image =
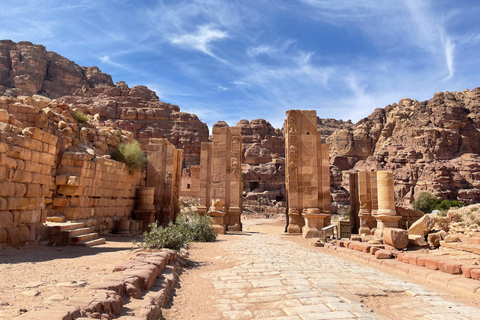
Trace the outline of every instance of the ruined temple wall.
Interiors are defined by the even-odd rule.
[[[200,198],[200,166],[196,165],[192,165],[189,169],[183,169],[181,181],[180,186],[180,191],[179,195],[182,197],[187,197]]]
[[[129,218],[134,207],[137,187],[141,185],[141,172],[131,172],[124,163],[103,157],[95,157],[89,153],[71,152],[64,152],[62,156],[55,179],[56,191],[53,200],[52,207],[71,221],[84,221],[86,225],[99,232],[108,233],[112,231],[115,221],[124,217]]]
[[[55,163],[57,137],[34,127],[21,128],[14,125],[18,121],[4,109],[0,109],[0,248],[7,244],[16,248],[27,244],[34,245],[42,233],[42,223],[46,221],[45,202],[45,197],[49,196],[51,185],[53,181],[51,173]]]

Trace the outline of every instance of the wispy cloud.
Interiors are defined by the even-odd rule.
[[[190,34],[176,35],[171,38],[171,43],[190,49],[197,50],[215,58],[218,58],[212,53],[210,43],[216,41],[228,38],[228,33],[215,28],[211,25],[204,25],[198,27],[197,32]]]

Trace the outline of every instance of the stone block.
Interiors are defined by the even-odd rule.
[[[463,264],[461,267],[462,275],[466,278],[471,278],[471,270],[476,269],[480,269],[480,265],[467,264]]]
[[[470,274],[471,278],[476,280],[480,280],[480,268],[478,269],[475,268],[470,270]]]
[[[35,184],[31,183],[27,185],[27,188],[26,197],[33,198],[41,197],[42,193],[42,189],[40,185],[41,184]]]
[[[8,156],[15,159],[30,160],[31,160],[31,151],[28,149],[23,147],[17,146],[12,145],[7,153]]]
[[[8,111],[4,109],[0,109],[0,122],[5,123],[9,123],[10,116],[9,115]]]
[[[24,243],[29,241],[30,235],[30,229],[25,225],[21,225],[23,226],[19,226],[19,239],[20,243]]]
[[[19,198],[24,197],[27,191],[27,185],[22,183],[14,183],[15,190],[14,197],[18,197]]]
[[[9,211],[0,211],[0,229],[4,229],[13,227],[14,225],[14,219],[13,214]]]
[[[409,241],[409,245],[419,246],[423,247],[428,245],[427,241],[425,241],[425,237],[421,235],[410,234],[408,235]]]
[[[24,135],[32,138],[38,140],[42,140],[44,133],[41,129],[34,127],[28,127],[24,129],[23,128],[22,132]]]
[[[405,230],[397,228],[384,228],[383,233],[383,242],[394,247],[398,249],[402,249],[406,247],[407,247],[409,239],[408,236],[408,232]]]
[[[445,242],[450,243],[455,242],[459,242],[460,240],[458,235],[447,235],[444,240]]]
[[[440,241],[442,240],[442,236],[441,232],[437,232],[433,233],[429,233],[427,238],[428,240],[428,244],[433,248],[438,248],[440,245]]]
[[[463,264],[467,264],[471,262],[470,261],[450,260],[444,260],[438,262],[438,266],[440,271],[447,273],[454,274],[462,274],[462,272],[461,268]]]
[[[7,229],[7,245],[14,247],[19,247],[20,245],[20,229],[17,227],[13,228]]]
[[[381,249],[375,252],[375,258],[378,259],[391,259],[393,256],[391,251],[385,250],[383,249]]]
[[[10,210],[26,210],[29,204],[29,200],[28,198],[8,197],[7,200],[7,209]]]
[[[8,153],[9,147],[9,145],[3,142],[0,142],[0,153]]]
[[[0,227],[0,244],[3,244],[7,242],[8,234],[7,230],[5,229],[1,229]]]

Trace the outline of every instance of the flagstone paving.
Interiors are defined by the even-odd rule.
[[[447,294],[431,291],[422,286],[379,271],[379,270],[324,253],[311,250],[297,243],[286,240],[280,236],[253,233],[225,241],[222,245],[229,254],[223,258],[231,260],[236,265],[232,268],[208,273],[205,277],[212,279],[217,293],[214,298],[216,302],[215,306],[225,319],[270,319],[283,320],[344,319],[388,319],[388,317],[376,314],[362,302],[362,297],[385,297],[389,295],[402,293],[407,301],[388,307],[400,310],[408,309],[408,316],[418,319],[480,319],[480,309],[448,300]]]

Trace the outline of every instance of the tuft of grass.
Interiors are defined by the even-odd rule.
[[[82,111],[78,110],[76,110],[74,116],[75,120],[80,123],[87,123],[89,120],[88,116],[83,113]]]
[[[477,207],[472,207],[470,210],[470,212],[474,212],[479,210],[479,208]]]
[[[134,170],[138,170],[142,168],[146,163],[147,159],[140,147],[138,141],[134,141],[130,143],[120,144],[114,153],[113,157],[115,160],[126,164],[128,168]]]

